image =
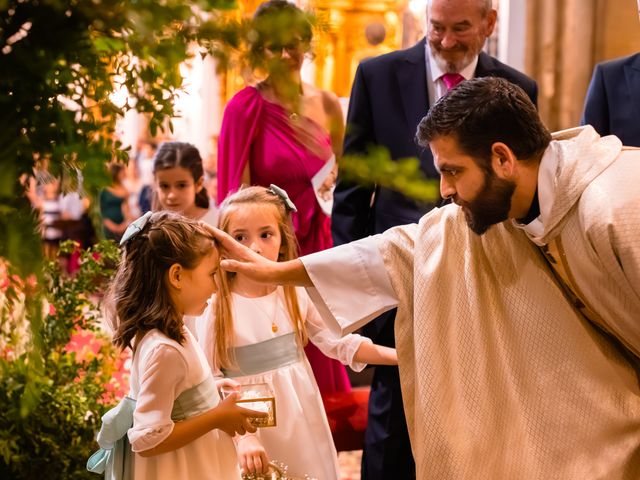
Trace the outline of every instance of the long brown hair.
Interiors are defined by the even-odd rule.
[[[183,332],[183,320],[171,299],[164,275],[172,265],[177,263],[186,269],[195,269],[204,256],[208,255],[215,248],[215,241],[208,231],[198,222],[175,213],[162,211],[152,214],[145,226],[125,243],[117,272],[110,285],[105,302],[105,314],[114,330],[113,343],[120,348],[131,347],[135,340],[139,340],[149,330],[158,329],[166,336],[182,344],[185,340]]]
[[[282,240],[278,261],[288,261],[298,257],[297,241],[295,236],[291,217],[282,198],[263,187],[254,186],[242,189],[226,198],[219,207],[219,228],[227,233],[232,213],[246,205],[270,205],[274,208]],[[221,368],[229,368],[235,366],[235,361],[232,350],[234,334],[230,287],[235,274],[231,272],[223,272],[220,276],[220,289],[216,296],[214,308],[215,314],[215,358]],[[283,287],[286,306],[293,325],[294,331],[299,342],[302,346],[306,345],[308,338],[306,327],[302,317],[296,292],[295,286],[288,285]]]

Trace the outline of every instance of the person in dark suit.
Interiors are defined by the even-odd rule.
[[[591,124],[599,134],[603,136],[612,134],[618,136],[624,145],[640,147],[640,53],[600,63],[596,66],[588,89],[581,121],[581,125]]]
[[[429,148],[419,148],[414,139],[418,124],[433,103],[462,80],[484,76],[497,76],[505,78],[522,87],[535,104],[537,100],[537,85],[532,79],[482,52],[483,45],[495,27],[497,12],[493,9],[491,0],[429,0],[427,9],[428,36],[409,49],[393,52],[363,61],[357,69],[351,94],[344,147],[345,155],[366,153],[372,145],[387,147],[393,160],[418,156],[423,173],[430,179],[439,179]],[[376,367],[372,382],[362,464],[362,480],[415,478],[415,469],[405,419],[397,367]],[[336,246],[373,234],[380,233],[393,226],[415,222],[426,212],[440,203],[419,203],[398,192],[379,186],[372,188],[356,185],[343,180],[339,176],[334,194],[334,204],[332,212],[332,235]],[[391,312],[370,323],[363,329],[363,333],[382,345],[395,346],[393,321],[396,313]]]
[[[599,134],[603,136],[612,134],[618,136],[624,145],[640,147],[640,52],[632,55],[597,64],[594,70],[585,101],[581,125],[589,124],[593,126]],[[640,18],[640,0],[638,0],[638,12]]]
[[[612,134],[618,136],[622,141],[624,145],[640,147],[640,52],[633,55],[616,59],[596,65],[588,90],[585,102],[583,115],[581,121],[582,125],[589,124],[593,126],[599,134],[603,136]]]

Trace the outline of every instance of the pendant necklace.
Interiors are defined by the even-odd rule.
[[[275,304],[272,316],[270,317],[271,325],[271,330],[274,334],[278,332],[279,328],[276,322],[276,316],[278,312],[279,302],[280,304],[280,298],[277,286],[275,290],[274,290],[276,298],[275,300]],[[249,296],[246,292],[242,291],[242,292],[238,291],[243,297],[247,299],[262,312],[264,313],[264,311],[256,301],[255,298],[264,298],[262,297],[253,297]]]
[[[279,296],[277,287],[276,286],[275,295],[276,297],[274,310],[271,319],[271,329],[273,333],[277,333],[278,329],[278,325],[276,323],[276,315],[278,311],[279,301]]]

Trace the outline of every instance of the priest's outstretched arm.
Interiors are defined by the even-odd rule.
[[[333,332],[343,335],[354,331],[383,313],[397,306],[398,300],[379,250],[379,236],[370,237],[286,262],[272,262],[237,242],[229,235],[219,230],[208,227],[222,248],[225,259],[221,261],[221,268],[228,271],[239,272],[259,282],[271,284],[306,286],[309,294],[326,324]]]

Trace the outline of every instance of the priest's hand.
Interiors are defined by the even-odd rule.
[[[231,236],[219,229],[205,225],[207,229],[219,243],[223,259],[220,264],[223,270],[239,273],[255,281],[268,284],[281,284],[307,286],[313,285],[301,261],[297,259],[285,262],[278,262],[272,261],[238,242]]]

